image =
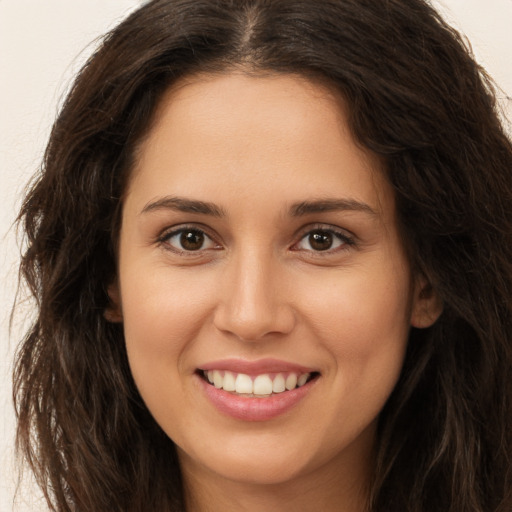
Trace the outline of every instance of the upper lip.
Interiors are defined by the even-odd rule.
[[[198,368],[201,370],[221,370],[230,371],[234,373],[241,373],[249,375],[254,375],[267,373],[294,372],[300,374],[318,372],[315,369],[306,367],[302,365],[277,359],[268,358],[251,361],[240,359],[232,358],[213,361],[203,364]]]

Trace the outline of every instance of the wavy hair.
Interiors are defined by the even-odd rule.
[[[199,72],[221,72],[238,67],[248,73],[291,73],[325,80],[345,98],[350,110],[350,127],[359,144],[382,157],[395,194],[400,226],[414,269],[426,276],[445,305],[440,319],[427,330],[412,329],[401,379],[380,416],[377,451],[369,507],[372,512],[510,512],[512,505],[512,146],[500,123],[493,86],[459,35],[424,0],[155,0],[142,6],[108,34],[78,75],[54,125],[41,168],[26,197],[18,218],[26,241],[20,271],[37,303],[37,317],[18,349],[14,378],[14,397],[18,421],[17,446],[33,470],[53,512],[139,512],[153,510],[184,511],[181,476],[174,446],[155,422],[137,392],[129,370],[121,326],[108,322],[103,315],[109,303],[107,288],[116,275],[116,247],[123,196],[138,146],[148,129],[162,93],[180,77]]]

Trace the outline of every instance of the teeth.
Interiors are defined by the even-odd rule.
[[[272,381],[268,375],[260,375],[255,378],[253,385],[253,393],[257,395],[268,395],[272,394],[273,386]]]
[[[238,374],[235,381],[235,389],[236,393],[241,394],[253,394],[253,386],[252,379],[248,375],[242,374]]]
[[[309,374],[304,374],[300,376],[297,381],[297,386],[300,387],[304,385],[309,377]]]
[[[209,370],[202,372],[208,381],[218,389],[223,389],[230,392],[235,392],[242,395],[263,396],[269,396],[273,393],[281,393],[287,390],[289,391],[302,386],[308,381],[311,373],[302,374],[298,375],[292,372],[288,374],[277,373],[273,377],[268,374],[263,374],[259,375],[254,378],[248,375],[241,373],[235,373],[227,371],[215,370]]]
[[[272,391],[275,393],[279,393],[284,392],[286,388],[285,385],[285,380],[283,375],[282,374],[278,374],[274,379],[274,380],[272,384]]]
[[[213,375],[213,383],[215,387],[220,389],[221,388],[223,387],[223,377],[221,373],[217,370],[214,370]]]
[[[292,373],[288,375],[285,382],[285,386],[287,390],[291,390],[295,388],[297,384],[297,375],[293,373]]]
[[[223,388],[226,391],[230,391],[232,392],[236,390],[236,388],[235,377],[233,373],[229,372],[226,371],[224,375]]]

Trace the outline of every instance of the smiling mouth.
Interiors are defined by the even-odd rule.
[[[301,373],[291,372],[269,373],[260,374],[252,376],[247,374],[221,370],[198,370],[198,375],[211,385],[218,389],[222,389],[235,395],[246,397],[264,398],[296,389],[303,386],[319,376],[319,372]]]

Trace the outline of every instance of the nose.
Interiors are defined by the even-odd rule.
[[[267,339],[272,335],[276,336],[288,334],[293,330],[295,323],[295,315],[288,286],[282,269],[278,263],[253,251],[249,254],[241,255],[229,263],[221,287],[221,296],[214,315],[214,325],[222,332],[231,334],[243,341],[256,341]]]

